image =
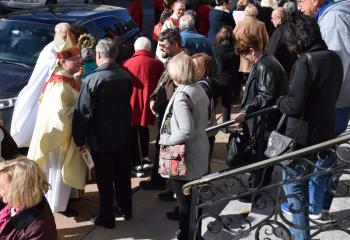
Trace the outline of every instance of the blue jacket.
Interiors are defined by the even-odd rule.
[[[348,107],[350,106],[350,93],[349,95],[350,87],[350,21],[349,23],[350,15],[350,1],[346,0],[334,2],[324,9],[318,14],[318,21],[320,28],[322,36],[327,45],[329,49],[337,53],[340,57],[342,61],[344,70],[343,81],[338,99],[336,105],[337,108]]]
[[[187,49],[191,54],[199,53],[202,52],[207,54],[213,58],[214,60],[214,55],[211,46],[210,42],[207,37],[198,33],[195,29],[191,28],[188,28],[181,30],[180,33],[182,40],[182,44],[183,48]]]

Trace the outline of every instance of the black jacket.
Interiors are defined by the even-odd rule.
[[[271,36],[275,29],[271,21],[271,15],[273,11],[273,9],[269,7],[261,7],[260,5],[256,5],[258,9],[258,12],[257,19],[265,23],[266,29],[268,33],[269,36]]]
[[[280,98],[277,103],[282,112],[288,115],[286,130],[286,135],[294,139],[295,135],[298,131],[299,121],[291,121],[292,118],[300,119],[301,118],[305,121],[308,126],[307,145],[313,145],[330,139],[335,137],[335,105],[342,82],[343,74],[343,69],[341,59],[335,52],[328,50],[326,44],[320,44],[313,47],[307,51],[311,56],[312,66],[312,75],[309,70],[310,68],[307,58],[305,54],[301,55],[293,67],[290,78],[290,86],[288,95]]]
[[[231,26],[234,30],[236,24],[235,23],[232,13],[227,12],[220,10],[214,8],[210,10],[209,17],[210,26],[208,34],[208,37],[213,47],[214,46],[216,45],[216,35],[222,27],[222,26],[227,25]]]
[[[290,52],[285,44],[284,45],[283,36],[284,32],[286,31],[288,27],[287,23],[282,23],[273,33],[270,39],[267,47],[266,52],[274,56],[281,64],[284,68],[286,72],[288,77],[290,76],[290,73],[293,66],[297,58],[297,56],[291,53]]]
[[[217,46],[216,46],[214,51],[215,53],[215,58],[217,67],[217,71],[218,81],[219,85],[230,85],[232,86],[234,81],[238,81],[238,72],[240,61],[240,56],[236,55],[234,50],[234,46],[230,44],[221,44]]]
[[[130,100],[132,92],[132,83],[131,78],[127,72],[122,69],[115,63],[105,63],[97,68],[94,72],[87,77],[85,83],[81,89],[73,116],[73,136],[75,143],[79,146],[84,145],[87,141],[91,149],[98,152],[111,152],[126,149],[129,145],[131,130],[131,111]]]
[[[241,111],[248,114],[262,109],[274,105],[279,97],[286,94],[288,90],[288,80],[285,72],[283,68],[276,58],[264,52],[257,63],[253,65],[251,72],[245,86],[244,95],[242,100]],[[277,125],[280,115],[280,114],[273,112],[266,115],[266,126],[254,126],[257,131],[260,131],[256,135],[264,134],[265,130],[272,131]],[[260,124],[259,121],[254,124]]]

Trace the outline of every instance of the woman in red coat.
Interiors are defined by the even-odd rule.
[[[145,37],[141,37],[136,40],[134,45],[135,53],[131,58],[124,62],[123,66],[131,75],[133,83],[133,91],[131,99],[132,115],[132,128],[133,126],[132,140],[131,155],[136,176],[141,177],[143,174],[143,168],[148,167],[152,167],[152,165],[149,161],[148,156],[148,148],[149,140],[148,125],[153,125],[155,119],[149,107],[150,101],[150,96],[156,88],[159,79],[164,69],[163,63],[161,61],[154,59],[151,50],[151,41]],[[139,151],[141,147],[143,162],[141,163]],[[138,141],[139,137],[140,141]],[[139,146],[139,142],[141,146]]]
[[[143,30],[143,12],[142,7],[141,0],[131,0],[128,11],[129,11],[129,13],[132,18],[139,27],[142,32]]]

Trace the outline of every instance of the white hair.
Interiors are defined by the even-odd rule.
[[[193,16],[189,15],[185,15],[181,17],[179,21],[179,28],[180,30],[188,28],[194,28],[195,26],[195,22]]]
[[[63,23],[58,23],[55,27],[55,33],[58,33],[63,31],[70,30],[70,25],[68,23],[62,22]]]
[[[278,5],[277,1],[273,0],[262,0],[260,4],[262,8],[263,7],[269,7],[274,9],[278,7]]]
[[[135,41],[134,46],[135,51],[140,50],[146,50],[151,51],[151,44],[150,40],[146,37],[140,37]]]

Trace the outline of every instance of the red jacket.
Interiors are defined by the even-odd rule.
[[[129,72],[132,78],[133,84],[133,92],[131,97],[132,117],[132,126],[143,126],[152,125],[154,122],[154,116],[151,111],[149,105],[150,100],[150,96],[154,91],[157,85],[159,79],[164,69],[164,66],[162,62],[156,59],[154,59],[151,52],[146,50],[138,50],[131,58],[127,60],[123,63],[123,67]]]
[[[163,0],[153,0],[153,4],[154,8],[155,9],[160,13],[162,13],[164,9],[163,2]]]
[[[142,7],[141,0],[132,0],[129,6],[128,10],[130,15],[135,22],[139,27],[142,32],[143,30],[143,12]]]
[[[206,37],[208,34],[210,22],[209,24],[209,16],[210,8],[209,4],[200,4],[198,8],[197,7],[198,25],[198,32]]]

